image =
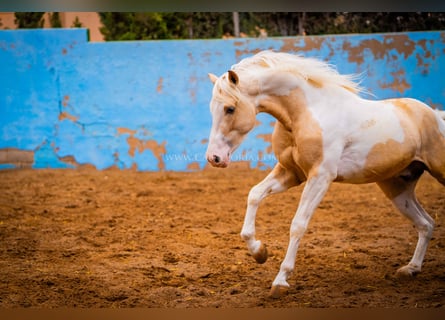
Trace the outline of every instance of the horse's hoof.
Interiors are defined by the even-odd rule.
[[[256,252],[253,256],[257,263],[261,264],[265,263],[268,257],[268,254],[266,246],[263,244],[262,243],[257,253]]]
[[[273,285],[270,291],[270,297],[274,298],[275,299],[279,298],[287,294],[288,288],[287,286],[279,285]]]
[[[397,270],[396,275],[399,278],[411,278],[417,275],[421,271],[417,268],[409,265],[405,265],[407,266],[402,267]]]

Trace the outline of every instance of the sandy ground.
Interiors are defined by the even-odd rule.
[[[411,258],[417,239],[417,233],[410,223],[396,211],[375,185],[352,185],[334,184],[316,212],[300,247],[295,271],[289,282],[291,287],[287,295],[280,299],[269,298],[269,291],[287,247],[289,225],[297,206],[302,186],[266,199],[260,208],[257,221],[258,238],[267,244],[270,254],[269,260],[263,265],[257,264],[249,254],[239,235],[243,220],[248,190],[268,173],[240,167],[229,169],[209,169],[192,173],[122,171],[115,169],[100,171],[89,168],[70,170],[0,170],[0,307],[35,307],[42,308],[65,307],[374,307],[445,307],[445,209],[444,188],[425,173],[418,186],[418,198],[437,223],[425,260],[422,273],[411,279],[397,279],[394,272]]]

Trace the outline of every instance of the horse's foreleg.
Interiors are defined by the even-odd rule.
[[[241,237],[246,243],[249,251],[258,263],[264,263],[267,259],[267,249],[261,242],[255,238],[255,221],[257,210],[261,201],[269,195],[285,191],[291,187],[299,184],[300,182],[295,176],[294,174],[283,167],[278,163],[265,179],[251,189],[248,196],[248,201],[246,213],[243,226],[241,232]]]
[[[285,293],[289,286],[287,280],[293,271],[295,266],[296,255],[300,241],[304,234],[311,218],[315,210],[323,198],[329,187],[332,181],[328,175],[317,175],[308,180],[302,194],[298,208],[295,217],[293,218],[290,230],[290,239],[286,255],[280,267],[280,270],[272,284],[271,292],[271,296],[275,298],[279,297]]]
[[[417,180],[408,182],[399,178],[395,178],[377,184],[391,200],[397,209],[413,223],[417,230],[419,235],[417,245],[411,261],[405,266],[397,270],[398,275],[404,275],[411,276],[420,272],[421,268],[428,244],[432,236],[434,225],[434,221],[424,210],[416,199],[414,191]]]

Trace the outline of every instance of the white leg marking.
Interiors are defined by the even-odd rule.
[[[431,238],[434,227],[434,221],[426,212],[419,203],[415,195],[415,188],[417,181],[407,182],[403,182],[395,179],[379,183],[379,185],[390,199],[391,190],[397,189],[401,191],[398,195],[392,198],[391,200],[397,209],[414,224],[418,232],[418,241],[411,261],[405,266],[398,270],[398,274],[411,276],[420,272],[424,257],[425,256],[428,244]]]
[[[290,230],[290,238],[287,253],[280,267],[280,270],[272,284],[271,295],[274,297],[279,297],[289,286],[287,280],[293,271],[295,266],[296,255],[300,241],[304,234],[311,218],[315,210],[316,209],[326,193],[332,181],[332,179],[327,175],[319,175],[309,179],[303,191],[297,212],[292,222]]]
[[[298,183],[294,176],[279,164],[277,164],[271,173],[262,181],[251,189],[249,193],[246,213],[243,226],[240,234],[243,240],[245,241],[250,252],[257,261],[257,262],[262,263],[267,259],[267,251],[260,241],[255,239],[255,224],[256,214],[261,201],[269,195],[285,191],[291,187],[297,185]]]
[[[412,276],[420,272],[421,268],[426,252],[428,244],[431,238],[434,227],[434,221],[425,211],[418,202],[412,190],[408,190],[392,200],[395,205],[403,215],[407,217],[415,226],[418,233],[418,241],[411,261],[405,266],[398,270],[399,274]]]

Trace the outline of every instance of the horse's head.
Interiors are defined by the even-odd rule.
[[[246,134],[254,127],[256,111],[252,103],[248,100],[246,96],[240,92],[240,87],[238,75],[234,71],[230,70],[219,78],[212,74],[209,74],[209,78],[214,84],[212,98],[210,104],[210,109],[212,116],[212,125],[206,157],[211,165],[217,167],[227,167],[230,161],[231,155],[241,143]]]

